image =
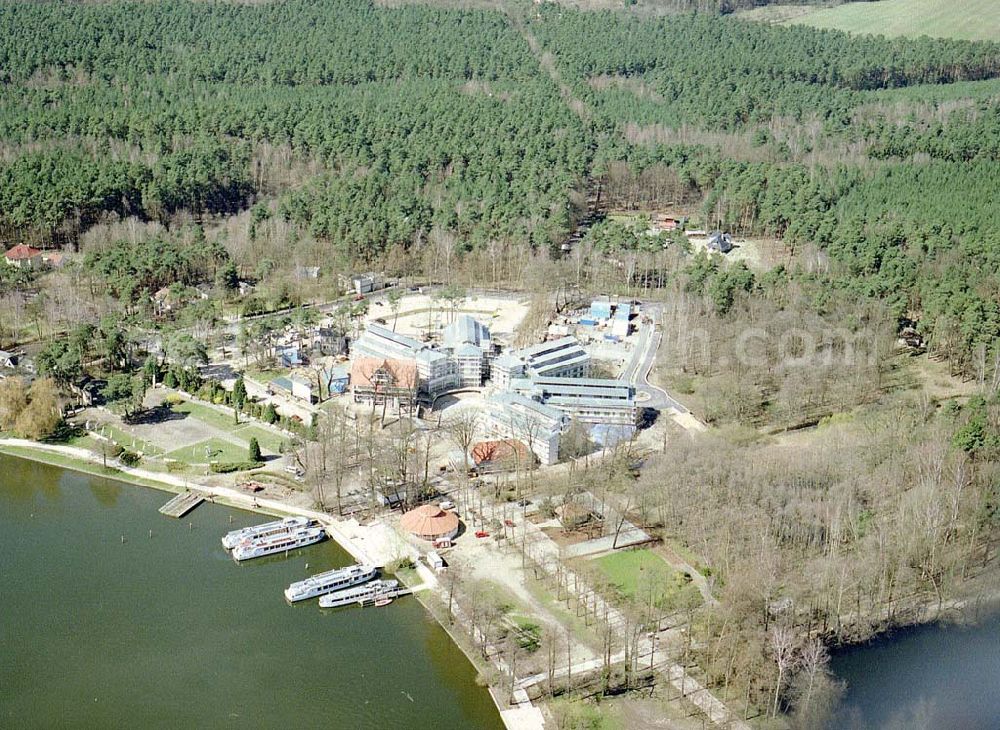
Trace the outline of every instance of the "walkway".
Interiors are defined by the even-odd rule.
[[[515,528],[511,543],[519,549],[523,549],[525,556],[547,574],[556,577],[567,593],[572,593],[588,614],[600,616],[615,630],[619,631],[629,623],[623,614],[594,591],[588,582],[564,563],[559,546],[535,525],[522,519]],[[750,730],[748,725],[737,719],[723,702],[719,700],[681,665],[673,661],[662,644],[658,648],[655,635],[646,635],[639,640],[636,647],[638,656],[653,656],[654,667],[662,667],[661,671],[672,685],[677,688],[714,724],[738,730]],[[495,504],[483,504],[483,515],[486,520],[503,519]],[[538,682],[538,675],[521,680],[519,686],[524,688]],[[603,667],[603,661],[599,659],[586,662],[579,667],[582,672],[585,666],[597,662],[596,667]],[[517,530],[526,531],[519,540]]]

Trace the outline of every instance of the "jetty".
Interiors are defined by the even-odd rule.
[[[159,509],[159,512],[167,516],[177,518],[181,518],[203,502],[206,498],[202,493],[194,491],[187,491],[177,495],[171,499]]]
[[[361,607],[375,606],[377,601],[383,598],[393,600],[400,597],[412,594],[414,590],[404,587],[388,590],[376,598],[375,597],[362,599],[357,602]]]
[[[425,590],[429,590],[432,587],[426,583],[422,583],[412,587],[402,586],[387,592],[385,596],[393,599],[414,594]],[[374,606],[376,599],[371,598],[358,601],[358,605],[363,607],[368,606]]]

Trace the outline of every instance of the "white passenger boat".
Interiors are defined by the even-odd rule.
[[[320,597],[319,604],[321,608],[331,608],[369,601],[382,601],[395,597],[398,592],[398,580],[375,580],[365,584],[334,592]]]
[[[285,552],[319,542],[325,538],[326,532],[321,528],[315,526],[255,539],[245,540],[233,548],[232,556],[236,562]]]
[[[222,545],[229,551],[245,540],[257,539],[284,533],[289,533],[295,530],[311,526],[311,522],[307,517],[294,516],[258,525],[251,526],[229,532],[222,539]]]
[[[376,576],[377,568],[371,565],[353,565],[320,573],[298,582],[293,583],[285,589],[284,594],[289,603],[304,600],[356,585],[370,580]]]

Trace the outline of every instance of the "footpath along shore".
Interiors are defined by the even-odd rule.
[[[214,503],[271,516],[302,516],[316,520],[323,525],[328,535],[333,539],[358,562],[383,566],[402,558],[410,558],[422,583],[412,588],[419,599],[419,591],[438,589],[439,582],[434,572],[419,560],[420,552],[399,536],[391,526],[381,522],[364,526],[352,518],[340,519],[325,513],[273,499],[255,497],[227,487],[203,485],[188,478],[130,467],[115,462],[113,466],[104,467],[102,457],[80,447],[41,443],[19,438],[0,438],[0,454],[32,460],[92,475],[177,494],[194,489]],[[490,694],[506,727],[510,730],[543,730],[544,724],[541,712],[524,697],[520,706],[505,708],[494,688],[490,687]],[[428,609],[462,651],[475,663],[466,646],[452,633],[453,629]]]
[[[194,481],[190,478],[150,471],[117,463],[104,470],[102,457],[82,448],[69,446],[45,444],[19,438],[1,438],[0,453],[82,471],[89,474],[177,493],[193,490],[203,494],[209,501],[248,511],[275,516],[303,516],[320,522],[331,537],[358,561],[382,566],[407,556],[415,561],[420,552],[403,540],[388,526],[382,523],[365,526],[352,519],[338,519],[328,514],[274,499],[253,496],[228,487],[206,485]],[[428,587],[436,586],[438,581],[431,570],[419,565],[418,572]],[[63,458],[45,459],[46,454]]]

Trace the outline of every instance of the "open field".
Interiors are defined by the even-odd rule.
[[[875,2],[854,2],[822,9],[778,5],[756,9],[740,15],[745,19],[784,24],[804,24],[819,28],[839,30],[854,33],[917,37],[924,35],[934,37],[973,40],[1000,40],[1000,13],[996,0],[879,0]]]
[[[171,410],[175,413],[186,414],[215,428],[227,432],[235,430],[236,426],[233,416],[206,405],[189,401],[184,401],[180,403],[171,405]]]
[[[271,431],[257,425],[248,425],[240,428],[233,434],[242,440],[249,442],[249,439],[256,437],[259,445],[264,452],[268,452],[279,453],[281,445],[284,440],[281,436]]]
[[[484,296],[471,296],[461,300],[453,310],[448,302],[433,299],[423,294],[414,294],[402,297],[399,303],[398,315],[394,316],[388,303],[375,304],[370,309],[366,318],[366,323],[382,318],[390,328],[395,323],[395,331],[408,336],[419,337],[429,332],[434,333],[439,331],[459,315],[468,314],[490,328],[493,335],[513,333],[528,312],[528,304],[514,299]]]
[[[192,401],[166,402],[162,392],[154,392],[146,403],[151,410],[150,417],[137,423],[124,424],[105,413],[96,414],[101,420],[91,427],[130,451],[140,452],[147,456],[164,457],[188,464],[203,464],[214,461],[227,462],[247,461],[250,438],[256,438],[263,452],[267,454],[278,454],[284,439],[281,433],[243,417],[239,425],[235,424],[230,411],[215,408],[207,404]],[[169,410],[164,410],[161,406],[168,402]],[[154,468],[154,462],[149,462],[149,468]]]
[[[224,462],[242,462],[248,460],[248,450],[233,443],[217,438],[211,438],[192,445],[182,447],[168,453],[165,457],[189,463],[208,463],[213,461]]]
[[[644,593],[648,594],[648,586],[654,586],[657,593],[653,598],[658,602],[676,604],[681,597],[687,595],[697,597],[698,593],[687,578],[673,569],[659,556],[649,549],[619,551],[594,559],[593,564],[625,595],[634,600],[644,601]]]

